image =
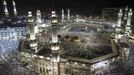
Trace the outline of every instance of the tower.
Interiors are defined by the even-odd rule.
[[[132,34],[131,33],[131,20],[133,13],[131,8],[130,11],[128,13],[127,23],[125,27],[126,33],[128,35]]]
[[[57,32],[58,28],[57,27],[57,21],[58,23],[57,18],[55,11],[52,11],[51,19],[52,29],[52,38],[51,45],[52,43],[51,48],[51,49],[53,52],[58,51],[59,51],[60,47],[59,48],[59,43],[57,34],[58,30]]]
[[[121,25],[122,17],[123,13],[121,8],[118,13],[118,17],[117,26],[117,32],[120,32],[121,30]]]
[[[29,40],[31,41],[30,46],[31,48],[36,50],[37,48],[37,44],[35,34],[35,29],[36,29],[34,25],[34,18],[33,20],[32,12],[30,10],[28,13],[28,24],[30,37]]]
[[[14,0],[13,3],[13,7],[14,15],[16,16],[17,15],[16,4]]]
[[[57,21],[58,23],[57,18],[55,11],[52,11],[51,19],[52,29],[52,35],[51,48],[52,54],[51,59],[52,73],[51,75],[59,75],[58,71],[59,73],[58,69],[59,71],[58,64],[60,60],[60,47],[58,39],[57,32],[58,28],[57,27]]]
[[[118,13],[118,19],[116,29],[116,39],[122,38],[121,37],[120,33],[121,31],[121,25],[122,17],[123,13],[121,8]]]
[[[3,3],[4,7],[4,13],[7,18],[9,15],[8,9],[7,8],[7,4],[5,0],[4,1]]]
[[[63,22],[65,17],[63,8],[62,11],[62,20],[61,21]]]
[[[70,22],[70,9],[68,9],[68,19]]]
[[[28,11],[28,23],[31,24],[34,22],[33,15],[32,17],[32,12],[30,11]]]
[[[76,15],[76,22],[79,22],[79,15]]]
[[[36,15],[37,22],[36,20],[37,23],[42,23],[42,16],[40,10],[37,10]]]
[[[126,20],[128,16],[128,5],[125,9],[124,20]]]

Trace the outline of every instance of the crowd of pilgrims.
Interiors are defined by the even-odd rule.
[[[16,27],[14,28],[4,28],[0,30],[0,58],[7,57],[9,54],[10,56],[10,52],[11,53],[18,50],[19,45],[19,41],[18,36],[22,36],[27,35],[27,31],[25,30],[28,30],[24,27]]]
[[[3,54],[10,52],[14,50],[17,50],[18,49],[19,41],[20,40],[14,39],[4,39],[6,40],[0,39],[0,53],[5,53]]]

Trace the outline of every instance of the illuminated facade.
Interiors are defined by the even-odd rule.
[[[35,59],[33,60],[35,67],[35,68],[39,74],[44,75],[59,75],[59,69],[60,55],[60,47],[57,35],[57,21],[58,23],[57,18],[55,11],[52,11],[51,19],[52,17],[51,21],[52,29],[51,27],[52,31],[52,35],[51,46],[50,44],[51,48],[50,49],[52,53],[50,53],[48,57],[42,56],[38,55],[40,56],[37,55],[34,55]]]
[[[116,34],[115,37],[117,42],[117,39],[121,39],[121,37],[127,35],[127,36],[131,35],[132,32],[131,27],[132,27],[131,24],[132,15],[133,15],[132,9],[129,10],[129,13],[128,11],[128,7],[125,8],[125,9],[124,16],[123,14],[123,12],[121,8],[118,14],[118,19],[116,29]],[[125,25],[125,29],[122,28],[122,25]],[[124,17],[122,21],[122,17],[123,15]],[[126,14],[127,14],[127,15],[126,16]]]
[[[34,55],[34,59],[33,62],[35,66],[35,70],[41,75],[86,75],[90,74],[93,75],[102,74],[103,72],[107,72],[107,71],[112,69],[116,67],[117,66],[110,67],[108,66],[112,66],[110,64],[114,62],[116,60],[116,56],[115,58],[112,57],[117,55],[116,50],[116,48],[113,48],[113,50],[115,49],[114,53],[111,55],[110,53],[107,57],[107,55],[103,57],[92,59],[87,60],[87,62],[85,63],[86,60],[83,58],[78,58],[72,57],[71,59],[71,55],[69,58],[65,58],[61,57],[61,52],[60,54],[62,48],[59,46],[61,46],[61,42],[59,45],[59,41],[57,35],[58,32],[57,33],[58,28],[57,30],[58,25],[57,24],[58,20],[57,22],[57,17],[55,11],[52,11],[51,22],[52,37],[50,46],[49,47],[51,51],[50,54],[48,51],[45,56],[45,51],[44,54],[40,55]],[[69,50],[73,47],[69,47],[68,50]],[[81,42],[81,40],[78,41]],[[46,50],[45,48],[44,51]],[[41,53],[43,53],[42,51]],[[71,53],[73,53],[72,51]],[[87,54],[86,52],[85,54]],[[77,40],[76,41],[77,43]],[[109,58],[111,59],[108,59]]]

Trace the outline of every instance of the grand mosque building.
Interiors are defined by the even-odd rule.
[[[89,18],[91,17],[84,18],[80,16],[82,15],[72,15],[71,13],[71,9],[67,9],[66,12],[63,8],[60,12],[62,13],[60,15],[56,14],[56,11],[51,11],[51,15],[49,20],[44,20],[42,14],[40,10],[37,10],[36,15],[37,16],[33,16],[33,12],[28,10],[26,18],[25,16],[19,16],[18,18],[17,14],[16,5],[14,1],[13,2],[13,7],[14,17],[10,18],[8,10],[6,1],[4,0],[3,2],[5,17],[1,19],[0,20],[0,24],[2,28],[0,28],[0,39],[10,39],[14,38],[18,40],[19,40],[19,48],[21,59],[22,62],[29,63],[27,67],[33,70],[40,75],[100,75],[108,72],[119,66],[115,64],[115,63],[119,61],[124,61],[128,60],[130,50],[128,46],[128,42],[132,39],[133,39],[132,28],[132,17],[133,13],[132,9],[127,7],[125,9],[121,7],[118,11],[117,16],[117,21],[110,21],[106,19],[98,18]],[[7,27],[3,25],[5,25],[6,23]],[[9,25],[14,25],[12,26]]]

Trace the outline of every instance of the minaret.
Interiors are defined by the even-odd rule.
[[[32,12],[30,10],[28,13],[28,22],[29,26],[28,24],[30,31],[30,40],[35,40],[35,39],[34,26],[33,27],[34,20],[33,19]]]
[[[36,15],[37,21],[35,22],[39,23],[42,23],[42,16],[40,10],[37,10]]]
[[[51,48],[52,53],[51,60],[52,71],[51,75],[59,75],[58,71],[59,72],[58,70],[59,68],[58,69],[58,64],[60,60],[60,47],[57,35],[57,21],[58,23],[57,18],[55,11],[52,11],[51,21],[52,27],[52,35]]]
[[[28,23],[33,23],[34,21],[32,14],[32,12],[30,11],[28,11]]]
[[[68,19],[70,22],[70,9],[68,9]]]
[[[79,22],[79,15],[76,15],[76,22]]]
[[[131,34],[131,20],[133,13],[131,8],[130,11],[128,13],[127,23],[125,27],[127,28],[125,28],[127,35],[129,35]]]
[[[122,16],[123,14],[122,9],[120,9],[118,15],[117,27],[117,31],[120,32],[121,30],[121,26]]]
[[[7,18],[9,15],[8,9],[7,8],[7,4],[5,0],[4,1],[3,3],[4,7],[4,13]]]
[[[32,14],[32,12],[30,10],[28,13],[28,25],[30,34],[29,32],[30,36],[29,40],[31,41],[30,48],[31,46],[31,48],[36,50],[37,48],[37,44],[35,34],[35,30],[36,28],[34,26],[34,20]]]
[[[128,16],[128,5],[125,9],[124,20],[126,20]]]
[[[16,4],[14,0],[13,2],[13,7],[14,15],[17,16]]]
[[[62,20],[61,21],[63,22],[65,17],[63,8],[62,11]]]
[[[52,27],[52,42],[51,40],[52,44],[56,44],[58,46],[54,46],[52,45],[51,49],[55,51],[60,49],[59,48],[58,42],[59,44],[57,33],[57,29],[58,31],[57,26],[57,21],[58,23],[57,18],[55,11],[52,11],[51,21]]]
[[[121,24],[123,13],[121,8],[118,13],[118,19],[116,29],[116,39],[117,39],[121,38],[120,34],[121,30]]]

